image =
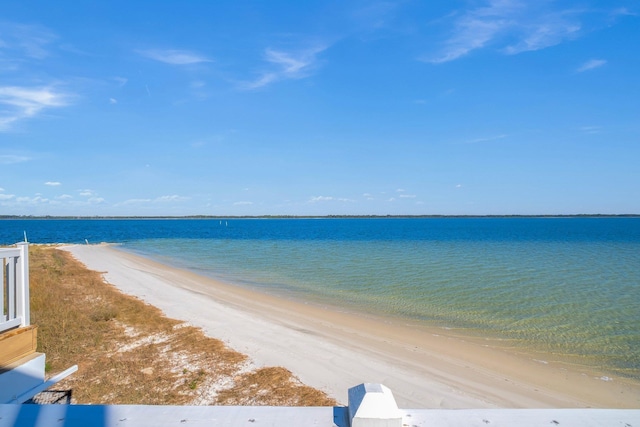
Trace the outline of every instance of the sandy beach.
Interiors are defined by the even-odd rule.
[[[306,384],[324,391],[342,403],[347,403],[347,389],[363,382],[381,382],[392,390],[400,408],[571,408],[575,407],[640,408],[640,386],[634,382],[593,373],[491,345],[479,338],[472,339],[453,336],[445,330],[429,329],[395,320],[338,311],[333,309],[269,296],[156,262],[103,244],[99,245],[72,245],[63,247],[89,268],[103,273],[104,279],[121,290],[161,309],[167,316],[186,321],[202,329],[207,335],[223,340],[232,348],[249,356],[257,365],[286,367]]]

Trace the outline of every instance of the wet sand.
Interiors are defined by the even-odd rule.
[[[640,408],[640,384],[625,379],[608,377],[564,364],[543,361],[538,357],[495,346],[489,340],[456,336],[447,330],[413,325],[400,320],[346,312],[336,309],[279,298],[218,281],[120,250],[114,246],[104,245],[74,245],[62,247],[89,268],[103,273],[104,278],[123,292],[136,296],[162,310],[167,316],[183,320],[202,328],[207,335],[224,341],[232,348],[249,356],[257,365],[286,367],[306,384],[324,391],[342,403],[347,403],[347,389],[363,382],[383,383],[392,390],[399,406],[405,408],[573,408],[577,407]]]

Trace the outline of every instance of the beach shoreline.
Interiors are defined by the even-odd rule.
[[[391,388],[400,407],[411,408],[562,408],[577,407],[640,408],[640,386],[632,381],[607,377],[509,351],[491,346],[480,338],[459,337],[441,330],[400,322],[394,319],[365,316],[280,298],[225,283],[121,250],[111,245],[69,245],[62,247],[90,269],[102,272],[105,279],[124,293],[134,295],[162,310],[168,316],[184,320],[202,329],[207,335],[220,339],[236,350],[248,355],[257,365],[284,366],[306,384],[324,391],[345,404],[347,389],[362,382],[380,382]]]

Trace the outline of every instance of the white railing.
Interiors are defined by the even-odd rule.
[[[28,242],[16,244],[16,248],[4,248],[0,249],[0,257],[2,268],[0,275],[1,280],[0,301],[0,333],[13,328],[21,326],[28,326],[30,323],[30,316],[29,299]]]

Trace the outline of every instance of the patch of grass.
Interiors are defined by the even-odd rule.
[[[100,305],[95,307],[89,316],[94,322],[107,321],[117,318],[118,311],[115,307],[108,305]]]
[[[234,386],[219,393],[217,403],[223,405],[270,405],[275,406],[279,405],[294,406],[333,406],[337,403],[324,393],[318,390],[300,383],[287,369],[280,367],[265,367],[242,375],[236,381]]]
[[[160,310],[137,299],[123,294],[103,280],[100,273],[88,270],[68,253],[52,247],[31,245],[30,250],[31,316],[32,323],[38,325],[38,350],[47,354],[47,372],[56,373],[74,364],[79,365],[79,371],[58,386],[73,388],[74,399],[77,403],[110,404],[205,404],[332,406],[337,403],[321,392],[302,384],[285,368],[262,368],[245,373],[248,361],[246,356],[227,347],[220,341],[205,336],[201,330],[164,316]]]

